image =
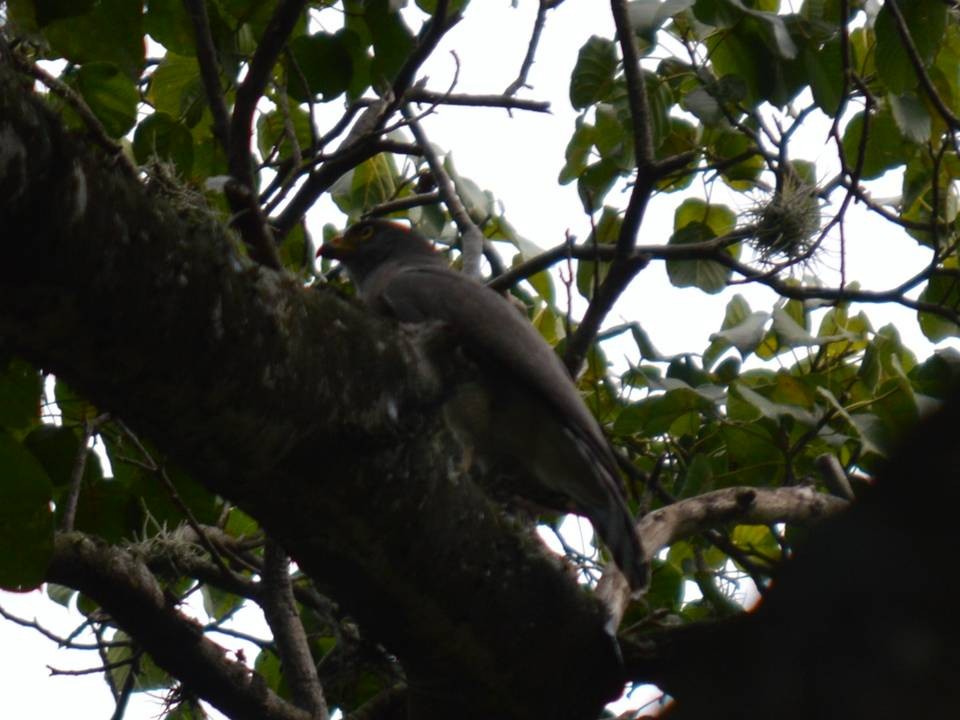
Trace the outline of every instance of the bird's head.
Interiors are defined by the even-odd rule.
[[[373,270],[387,261],[412,262],[434,262],[438,256],[428,241],[417,232],[397,223],[380,219],[369,219],[354,224],[341,235],[333,238],[319,249],[317,255],[325,258],[338,260],[345,266],[355,281],[360,281]]]

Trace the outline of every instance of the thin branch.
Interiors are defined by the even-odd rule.
[[[438,0],[431,19],[425,23],[421,30],[418,43],[399,70],[392,85],[393,106],[401,104],[406,100],[405,95],[413,84],[414,78],[420,67],[433,52],[446,32],[450,30],[462,17],[458,14],[448,18],[449,0]]]
[[[268,539],[264,553],[264,567],[261,607],[273,633],[278,653],[284,669],[284,676],[295,704],[310,713],[311,717],[320,720],[326,720],[329,714],[322,687],[319,680],[306,635],[296,604],[289,573],[289,559],[280,545]]]
[[[373,217],[382,216],[416,207],[438,204],[441,200],[440,192],[434,191],[432,192],[416,194],[388,201],[380,204],[370,209],[365,216]]]
[[[428,103],[436,105],[448,105],[478,107],[488,107],[525,110],[534,112],[545,113],[550,113],[550,102],[520,99],[508,95],[484,94],[441,93],[420,88],[412,88],[405,94],[405,100],[418,103]]]
[[[406,94],[411,88],[414,77],[422,64],[432,53],[442,38],[460,19],[460,15],[447,17],[448,0],[439,0],[432,18],[423,26],[417,45],[399,71],[391,89],[364,111],[336,153],[336,160],[328,159],[321,168],[311,173],[280,215],[272,224],[278,238],[282,239],[295,226],[320,195],[345,173],[379,152],[382,142],[379,137],[384,131],[384,124],[406,100]],[[340,134],[349,123],[349,118],[362,106],[359,101],[350,106],[345,115],[320,141],[321,146]]]
[[[69,489],[61,518],[60,529],[67,532],[73,530],[78,503],[89,450],[88,446],[93,430],[92,422],[83,419],[81,438],[72,464],[69,482]]]
[[[79,643],[69,638],[65,638],[55,634],[38,623],[36,620],[30,621],[10,613],[0,606],[0,617],[21,626],[35,631],[54,642],[56,642],[58,646],[78,650],[95,650],[103,646],[110,647],[128,647],[131,643],[121,641],[101,643]]]
[[[504,95],[511,96],[521,89],[527,87],[527,77],[534,62],[537,49],[545,22],[547,13],[555,5],[549,0],[540,0],[537,13],[526,52],[516,79],[504,90]]]
[[[444,167],[443,163],[426,136],[421,125],[410,107],[403,106],[402,111],[430,169],[437,184],[438,190],[461,234],[461,248],[463,255],[463,270],[466,275],[476,278],[480,276],[480,262],[483,252],[484,235],[470,217],[457,192],[454,182]]]
[[[184,4],[193,24],[197,59],[201,77],[213,120],[213,131],[226,152],[230,149],[229,125],[230,119],[220,78],[220,69],[204,0],[183,0]]]
[[[95,667],[79,669],[59,669],[47,664],[47,668],[51,676],[80,676],[105,673],[110,670],[119,669],[131,665],[132,659],[126,659],[124,660],[103,664]]]
[[[238,87],[229,130],[228,167],[234,182],[227,184],[225,190],[233,212],[232,222],[250,248],[255,259],[268,267],[279,270],[282,266],[277,250],[275,240],[262,211],[256,194],[250,140],[255,109],[267,86],[275,63],[306,4],[306,0],[280,0],[259,42],[248,67],[245,79]]]

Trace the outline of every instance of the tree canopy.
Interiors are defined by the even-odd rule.
[[[960,8],[944,0],[610,0],[608,33],[578,47],[567,98],[540,98],[526,84],[541,39],[565,0],[540,0],[517,79],[501,92],[477,96],[434,84],[421,70],[447,32],[485,12],[485,3],[462,0],[209,0],[9,0],[0,6],[0,469],[0,588],[34,590],[83,613],[120,716],[132,692],[167,692],[167,719],[203,717],[200,700],[231,718],[526,718],[595,718],[630,685],[655,682],[675,699],[675,717],[869,717],[910,711],[908,682],[884,681],[885,695],[871,692],[883,674],[922,678],[931,714],[951,707],[948,643],[936,624],[954,580],[942,578],[955,491],[945,481],[960,465],[948,430],[957,412],[949,407],[911,437],[924,462],[896,450],[926,412],[948,401],[960,370],[960,235],[955,178],[960,170]],[[433,239],[458,267],[513,297],[563,359],[620,458],[628,499],[654,573],[647,593],[634,598],[601,549],[564,546],[563,562],[545,550],[527,513],[501,502],[498,468],[465,461],[440,409],[451,388],[471,374],[470,362],[429,329],[399,326],[364,310],[337,269],[314,260],[318,243],[369,215],[401,219]],[[423,120],[453,104],[476,112],[541,113],[566,102],[578,111],[557,183],[577,187],[579,231],[565,242],[521,236],[489,190],[457,171],[448,149],[430,142]],[[708,345],[665,356],[644,328],[644,312],[615,305],[658,264],[674,286],[716,295],[734,285],[765,286],[777,295],[771,307],[753,307],[735,293]],[[872,244],[850,219],[857,210],[883,219],[914,263],[898,264],[896,283],[878,288],[846,272],[847,253]],[[222,632],[242,605],[259,607],[272,631],[253,658],[236,655]],[[919,359],[891,324],[876,328],[869,315],[878,304],[908,308],[936,351]],[[655,199],[674,203],[672,233],[637,241]],[[322,198],[341,211],[313,238],[305,215]],[[765,600],[759,614],[745,615],[736,593],[749,580]],[[181,611],[185,598],[200,595],[208,619],[200,624]],[[786,683],[757,658],[780,658],[796,682]],[[836,688],[815,668],[836,647],[835,663]],[[812,126],[824,129],[815,152],[797,137]],[[764,678],[764,689],[741,687],[746,668]],[[612,344],[629,348],[629,363],[613,362]],[[869,556],[872,541],[898,568]],[[901,188],[893,199],[876,196],[893,181]],[[891,583],[916,589],[889,599]],[[865,638],[907,638],[895,647]]]

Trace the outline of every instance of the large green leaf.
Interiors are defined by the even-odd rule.
[[[53,21],[44,28],[43,33],[51,45],[52,50],[71,62],[81,64],[98,61],[113,63],[131,79],[139,78],[145,59],[145,49],[142,2],[135,0],[98,0],[87,13],[74,17],[64,18]]]
[[[669,241],[669,245],[680,245],[703,242],[730,232],[735,224],[735,214],[724,205],[709,205],[700,199],[690,199],[683,202],[675,212],[674,223],[675,231]],[[685,260],[669,259],[666,264],[668,275],[672,284],[678,287],[697,287],[707,293],[718,293],[724,289],[732,273],[731,269],[720,263],[712,260]],[[739,245],[725,247],[722,251],[735,258],[739,256]]]
[[[592,35],[579,51],[577,61],[571,76],[570,91],[570,98],[572,106],[577,109],[581,109],[607,98],[613,88],[618,62],[616,47],[612,40]]]
[[[960,287],[954,274],[934,274],[930,279],[919,297],[920,301],[941,307],[954,313],[960,312]],[[934,313],[919,310],[918,316],[921,329],[926,337],[933,342],[938,342],[946,338],[960,336],[960,327],[950,319]],[[954,267],[957,263],[951,263]]]
[[[41,585],[53,550],[54,519],[51,505],[52,485],[44,469],[31,453],[6,432],[0,429],[0,588],[11,590],[29,590]]]
[[[91,62],[83,65],[71,79],[76,88],[109,135],[116,138],[125,135],[135,124],[139,94],[133,81],[114,64],[106,62]]]
[[[143,164],[155,157],[173,163],[183,176],[190,176],[193,165],[194,142],[190,131],[183,125],[164,112],[158,112],[151,115],[138,125],[134,136],[133,149],[137,162]]]
[[[856,168],[861,148],[861,140],[866,126],[866,140],[863,150],[863,157],[861,179],[871,179],[876,178],[893,168],[903,164],[907,161],[910,151],[909,145],[902,135],[889,108],[885,107],[878,111],[867,115],[863,112],[858,113],[849,121],[843,135],[842,143],[844,155],[847,165],[852,169]]]
[[[892,93],[901,94],[916,87],[920,82],[911,58],[898,31],[897,24],[889,5],[893,0],[886,0],[878,15],[875,23],[876,41],[876,66],[879,76]],[[943,38],[947,16],[947,5],[940,0],[895,0],[904,18],[907,30],[924,66],[928,66],[935,56]]]
[[[581,295],[588,300],[594,297],[596,289],[606,276],[609,266],[608,262],[588,260],[580,260],[577,264],[576,285]],[[607,245],[613,245],[617,242],[622,224],[622,218],[619,212],[614,208],[605,206],[596,225],[595,231],[591,234],[588,244]]]
[[[38,25],[42,27],[56,20],[80,16],[91,10],[98,0],[34,0],[35,19]]]
[[[192,57],[179,55],[173,52],[167,52],[164,58],[151,75],[147,98],[156,111],[165,113],[178,120],[182,119],[191,127],[199,120],[206,102],[206,97],[196,59]]]
[[[374,81],[391,83],[414,48],[414,37],[400,13],[389,0],[368,0],[364,5],[364,19],[371,38],[374,51],[374,59],[371,65],[371,76]]]
[[[0,371],[0,427],[13,431],[22,431],[34,426],[39,422],[42,388],[42,379],[40,373],[29,364],[21,360],[14,359],[9,361]]]
[[[318,97],[325,102],[333,99],[345,92],[351,85],[353,63],[352,54],[342,35],[335,35],[321,32],[312,35],[296,37],[289,43],[289,54],[287,62],[287,75],[288,91],[293,98],[302,102]]]

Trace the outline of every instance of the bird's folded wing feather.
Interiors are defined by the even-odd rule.
[[[597,457],[616,477],[615,462],[600,428],[581,399],[565,367],[552,349],[523,315],[494,291],[444,266],[426,265],[396,268],[387,281],[381,282],[376,301],[401,322],[443,321],[451,328],[465,348],[480,364],[491,363],[512,374],[516,380],[551,404],[570,426],[592,449]]]

